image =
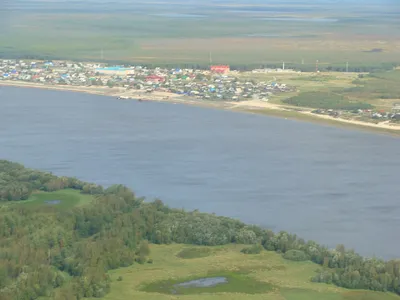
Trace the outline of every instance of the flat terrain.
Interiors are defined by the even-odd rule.
[[[319,266],[310,262],[294,262],[285,260],[277,253],[264,251],[260,254],[248,255],[239,252],[244,246],[232,245],[221,247],[195,247],[188,245],[151,245],[151,252],[152,264],[135,265],[109,272],[112,280],[111,293],[105,296],[104,300],[139,299],[208,299],[252,299],[277,300],[395,300],[400,298],[392,294],[377,293],[370,291],[347,290],[331,285],[312,283],[310,280]],[[225,276],[228,280],[228,284],[207,288],[181,288],[173,294],[171,292],[175,284],[194,279],[216,276]],[[182,251],[188,255],[182,255]],[[194,254],[198,252],[198,257]]]
[[[7,205],[19,205],[23,206],[27,208],[35,208],[50,207],[54,208],[58,210],[67,210],[72,208],[76,206],[84,205],[92,201],[93,199],[92,195],[81,194],[78,190],[67,189],[54,192],[47,192],[39,191],[32,193],[28,200],[15,202]]]
[[[368,74],[345,72],[303,73],[245,73],[240,76],[244,79],[253,79],[272,82],[274,81],[287,84],[296,87],[296,92],[279,94],[271,98],[271,103],[280,104],[286,104],[282,100],[296,96],[304,98],[303,107],[320,108],[324,108],[324,103],[328,107],[335,100],[335,96],[342,97],[348,103],[364,103],[372,105],[376,110],[391,111],[395,103],[400,103],[400,87],[398,83],[400,79],[400,70],[385,71]],[[317,98],[320,103],[313,103],[313,99],[309,96],[310,92],[321,95]]]
[[[209,64],[211,59],[212,63],[228,63],[234,65],[251,65],[280,64],[284,59],[288,65],[294,64],[314,70],[317,59],[321,66],[330,65],[343,68],[347,60],[352,65],[370,65],[399,61],[400,47],[399,36],[400,30],[398,5],[389,1],[382,6],[378,1],[371,1],[360,9],[359,3],[346,3],[346,8],[340,4],[305,2],[286,4],[279,1],[269,1],[267,5],[256,1],[215,3],[211,1],[197,3],[184,1],[130,2],[125,1],[101,2],[31,1],[14,2],[7,1],[0,13],[2,29],[0,35],[0,56],[33,56],[99,60],[127,61],[135,63],[181,65]]]

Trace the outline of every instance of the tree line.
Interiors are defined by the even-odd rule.
[[[387,261],[365,258],[341,245],[332,250],[313,241],[306,241],[293,234],[282,231],[278,233],[257,226],[247,225],[237,220],[198,212],[170,208],[158,200],[147,202],[137,196],[125,186],[115,185],[105,189],[95,184],[86,183],[74,178],[58,177],[51,174],[25,168],[21,165],[5,161],[0,161],[0,198],[3,203],[0,207],[0,300],[31,300],[43,296],[59,300],[77,300],[86,297],[102,297],[110,291],[110,279],[107,274],[109,270],[136,264],[151,263],[148,242],[158,244],[181,243],[199,245],[222,245],[232,243],[258,245],[247,252],[263,249],[280,253],[289,259],[301,260],[308,259],[322,266],[313,279],[316,282],[332,283],[342,287],[394,292],[400,295],[400,261],[394,260]],[[25,200],[35,190],[52,191],[59,190],[69,188],[93,195],[93,203],[66,211],[60,211],[50,207],[29,209],[21,205],[3,205],[7,202]]]

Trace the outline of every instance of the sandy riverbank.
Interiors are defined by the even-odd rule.
[[[65,91],[80,92],[98,95],[117,97],[125,97],[133,99],[141,99],[144,101],[153,101],[179,103],[206,107],[210,107],[240,111],[250,112],[289,118],[299,119],[307,121],[318,121],[331,124],[353,126],[366,129],[372,129],[375,131],[387,132],[396,135],[400,135],[400,125],[390,124],[388,122],[372,123],[331,117],[326,115],[319,115],[311,113],[311,110],[306,110],[298,111],[293,108],[275,104],[269,102],[254,100],[239,102],[217,102],[196,100],[180,95],[167,92],[157,91],[150,93],[145,93],[144,91],[132,90],[127,90],[124,88],[115,88],[91,86],[93,87],[73,86],[45,85],[44,84],[25,82],[0,81],[0,86],[9,86],[55,90]]]
[[[345,119],[341,118],[337,118],[326,115],[321,115],[312,113],[311,109],[307,110],[294,110],[295,108],[288,107],[267,102],[259,101],[252,100],[238,103],[232,103],[232,109],[239,108],[245,108],[248,110],[254,110],[255,113],[257,108],[258,109],[269,111],[277,110],[283,112],[287,112],[289,117],[289,113],[294,114],[302,115],[311,119],[319,119],[322,121],[326,120],[330,123],[339,123],[351,125],[360,127],[361,126],[369,128],[379,129],[387,131],[394,131],[392,132],[400,134],[400,125],[395,124],[391,124],[387,121],[384,121],[377,123],[361,122],[363,121]]]

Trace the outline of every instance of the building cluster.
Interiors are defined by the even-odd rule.
[[[390,122],[400,122],[400,103],[395,103],[390,112],[386,111],[377,111],[369,109],[357,109],[352,111],[348,111],[328,109],[327,110],[321,109],[316,109],[311,112],[315,114],[326,115],[337,118],[339,117],[343,118],[347,118],[363,120],[373,119],[379,122],[389,121]]]
[[[22,81],[55,85],[86,86],[103,86],[142,90],[148,92],[159,90],[194,97],[199,99],[239,101],[249,99],[258,99],[267,101],[272,94],[292,91],[293,88],[283,83],[271,82],[260,82],[241,80],[240,73],[230,72],[229,66],[211,66],[210,70],[152,68],[152,69],[140,66],[121,66],[107,67],[101,64],[60,61],[35,61],[13,60],[0,60],[0,80]]]
[[[164,82],[160,83],[160,88],[174,93],[186,95],[201,99],[218,100],[230,100],[237,101],[254,99],[268,101],[269,97],[274,94],[291,91],[293,88],[286,85],[273,82],[260,82],[241,80],[237,77],[223,74],[215,75],[201,73],[197,73],[194,80],[183,80],[178,76],[170,78]]]
[[[209,70],[182,69],[149,68],[141,66],[117,66],[109,67],[102,64],[61,61],[0,60],[0,80],[21,81],[51,85],[120,87],[126,90],[132,89],[150,93],[154,91],[163,91],[192,97],[197,99],[235,101],[241,101],[254,99],[266,101],[275,94],[293,91],[295,88],[282,83],[274,82],[262,82],[246,79],[238,71],[231,71],[228,66],[211,66]],[[334,117],[381,121],[400,122],[400,103],[396,103],[390,112],[384,112],[369,110],[342,111],[329,109],[317,109],[311,112],[317,114],[328,115]],[[273,70],[253,70],[254,73],[269,72]],[[284,70],[288,72],[293,70]]]
[[[95,80],[95,73],[92,71],[95,65],[70,62],[35,61],[13,60],[0,60],[0,80],[24,81],[38,83],[44,83],[56,85],[56,84],[81,85],[87,85],[91,80]]]

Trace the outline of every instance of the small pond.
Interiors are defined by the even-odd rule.
[[[226,277],[213,277],[209,278],[203,278],[189,281],[173,285],[175,286],[173,287],[180,288],[192,288],[213,287],[220,284],[224,284],[228,283],[228,281]]]
[[[57,205],[61,203],[61,200],[48,200],[43,202],[46,204],[51,205]]]

